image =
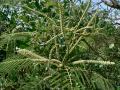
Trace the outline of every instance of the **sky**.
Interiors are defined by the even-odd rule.
[[[109,17],[114,18],[112,19],[116,18],[119,18],[120,16],[120,11],[117,10],[109,7],[103,3],[102,2],[99,6],[95,4],[99,3],[97,2],[101,2],[101,0],[92,0],[92,1],[95,6],[92,6],[96,9],[99,8],[100,9],[104,9],[102,10],[107,9],[108,12],[110,9]],[[113,21],[119,23],[120,23],[120,19],[116,20]],[[84,1],[89,1],[87,0],[81,0]],[[114,14],[117,12],[119,14]]]
[[[108,7],[103,3],[101,3],[99,7],[101,7],[101,9],[106,9]],[[102,1],[100,0],[92,0],[92,2],[96,4],[100,2]],[[98,5],[96,5],[96,6],[97,6]]]

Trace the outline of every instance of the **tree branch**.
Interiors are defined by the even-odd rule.
[[[110,0],[110,2],[106,0],[100,0],[103,2],[108,6],[112,8],[119,9],[120,9],[120,5],[117,0]]]

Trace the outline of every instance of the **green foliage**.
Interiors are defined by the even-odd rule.
[[[111,57],[111,52],[113,51],[119,55],[119,51],[114,51],[119,48],[119,44],[117,44],[114,35],[115,31],[115,27],[109,22],[105,21],[105,19],[98,16],[104,11],[100,10],[96,10],[94,13],[90,12],[91,6],[91,0],[85,3],[78,3],[81,5],[77,5],[75,2],[71,1],[66,2],[65,0],[63,1],[45,0],[40,1],[36,0],[27,0],[22,2],[18,5],[11,6],[9,5],[5,5],[1,6],[0,12],[0,16],[1,24],[0,29],[3,30],[0,34],[0,49],[3,49],[7,51],[7,59],[0,63],[0,88],[4,90],[12,89],[23,90],[29,90],[27,89],[34,90],[57,90],[55,89],[66,90],[116,90],[114,89],[120,85],[116,84],[120,84],[119,79],[120,71],[117,70],[120,64],[117,64],[119,59],[117,58]],[[116,76],[114,80],[114,75]]]

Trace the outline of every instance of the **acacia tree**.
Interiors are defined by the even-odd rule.
[[[108,47],[111,42],[107,40],[111,33],[104,30],[110,30],[115,28],[111,23],[105,21],[103,17],[99,17],[101,11],[96,11],[90,15],[89,9],[91,6],[91,0],[85,3],[81,2],[80,5],[73,1],[68,1],[64,0],[63,2],[59,1],[52,1],[44,0],[40,2],[36,0],[28,0],[23,3],[16,6],[12,6],[6,5],[1,8],[1,15],[3,15],[1,22],[5,22],[6,30],[1,33],[0,40],[1,45],[0,46],[1,49],[5,49],[8,53],[7,55],[7,59],[0,63],[0,76],[1,74],[0,81],[1,85],[0,88],[5,89],[23,89],[21,90],[32,89],[38,90],[55,89],[78,90],[80,89],[83,90],[113,90],[115,89],[114,85],[116,85],[114,78],[112,78],[108,75],[111,75],[109,65],[114,67],[115,62],[109,56],[105,51],[110,49]],[[114,46],[109,47],[113,48]]]

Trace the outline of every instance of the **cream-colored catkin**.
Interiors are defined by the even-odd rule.
[[[106,61],[102,61],[98,60],[100,61],[96,60],[77,60],[79,61],[74,61],[73,64],[78,64],[91,63],[96,64],[109,65],[114,65],[116,63],[114,62]]]
[[[62,65],[62,64],[59,60],[53,59],[50,60],[39,55],[38,55],[31,51],[24,49],[19,49],[18,47],[17,53],[21,55],[31,59],[33,61],[42,63],[46,63],[50,62],[52,64],[58,66],[56,67],[61,67]]]

